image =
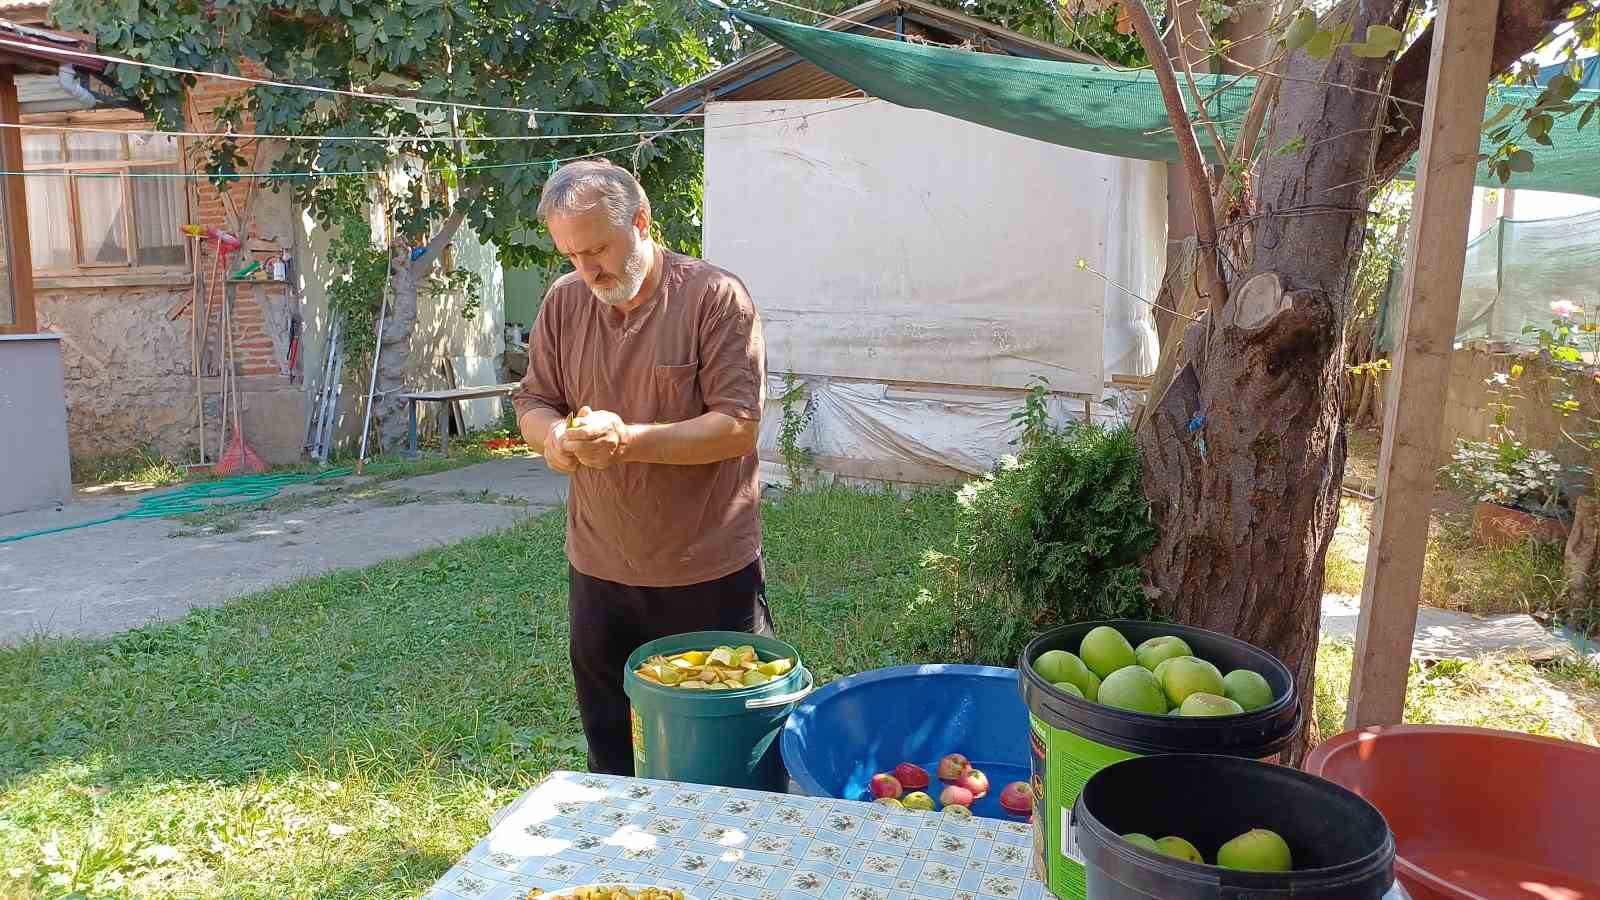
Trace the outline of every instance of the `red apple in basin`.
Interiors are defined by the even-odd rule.
[[[902,796],[903,790],[901,783],[893,776],[881,773],[874,776],[870,782],[870,791],[875,799],[897,799]]]
[[[966,757],[957,753],[947,755],[940,760],[937,769],[937,774],[940,780],[950,784],[958,781],[971,771],[970,763]]]
[[[904,789],[911,791],[923,790],[929,786],[931,780],[927,771],[911,763],[902,763],[894,769],[892,774]]]
[[[956,784],[969,790],[976,799],[980,799],[988,793],[990,787],[987,777],[982,771],[975,769],[970,769]]]
[[[1021,816],[1030,815],[1033,802],[1033,794],[1030,786],[1025,782],[1012,782],[1004,788],[1000,796],[999,802],[1006,811],[1014,815]]]
[[[956,785],[949,785],[942,791],[939,799],[941,804],[945,806],[956,805],[970,808],[975,799],[971,791],[966,788]]]

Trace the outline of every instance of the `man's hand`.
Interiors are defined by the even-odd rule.
[[[542,455],[549,467],[556,472],[571,475],[579,466],[579,462],[567,446],[568,420],[558,418],[550,426],[544,438]]]
[[[594,411],[584,406],[577,414],[575,427],[564,430],[563,446],[581,465],[597,469],[604,469],[620,461],[627,441],[627,427],[617,414],[604,410]]]

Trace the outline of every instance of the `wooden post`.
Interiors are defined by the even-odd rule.
[[[1378,469],[1377,497],[1364,584],[1346,728],[1401,722],[1435,483],[1435,467],[1459,303],[1479,141],[1499,0],[1443,0],[1435,20],[1417,179],[1405,267],[1400,338],[1395,354]]]
[[[0,333],[33,333],[38,331],[34,297],[29,238],[25,181],[22,175],[0,176],[0,208],[3,212],[3,246],[7,288],[10,296],[4,300],[13,304],[16,319],[10,327],[0,326]],[[24,167],[19,128],[0,128],[0,171],[21,172]],[[15,124],[21,120],[13,69],[0,69],[0,122]]]

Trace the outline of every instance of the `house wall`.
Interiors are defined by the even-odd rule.
[[[173,460],[196,461],[199,433],[191,352],[193,274],[171,276],[35,280],[40,328],[62,335],[71,451],[76,457],[118,453],[146,443]],[[308,416],[323,376],[329,322],[324,285],[334,274],[326,262],[326,241],[288,195],[242,179],[231,184],[225,195],[198,178],[189,183],[190,222],[239,233],[238,211],[251,210],[244,254],[234,254],[230,269],[287,248],[292,261],[288,283],[242,281],[235,285],[231,319],[235,342],[240,421],[247,445],[268,462],[295,462],[303,457]],[[468,359],[474,372],[493,371],[503,350],[503,281],[492,245],[482,245],[467,232],[455,240],[456,257],[479,272],[483,288],[478,316],[470,322],[459,316],[466,297],[422,297],[412,359],[417,387],[443,387],[440,361],[453,356]],[[336,434],[345,445],[357,438],[368,373],[362,366],[346,364]],[[194,130],[211,130],[217,105],[243,92],[244,86],[216,80],[196,86]],[[220,449],[220,378],[201,378],[209,459],[215,459]],[[131,123],[126,111],[97,111],[36,119],[65,124]],[[244,148],[246,171],[263,155],[257,168],[266,170],[276,149],[270,143]],[[290,322],[301,318],[301,349],[292,372],[288,367]],[[200,258],[204,292],[210,295],[213,258],[208,241]],[[210,301],[209,332],[220,335],[221,284]]]

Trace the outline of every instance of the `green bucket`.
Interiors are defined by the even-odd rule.
[[[740,632],[705,631],[674,635],[644,644],[629,657],[624,674],[624,687],[629,699],[635,770],[637,777],[784,793],[787,788],[787,774],[781,762],[778,739],[790,711],[813,690],[814,680],[794,647],[776,639]],[[790,657],[796,664],[790,672],[763,685],[724,691],[688,691],[649,683],[634,673],[648,657],[743,644],[754,648],[762,661]]]
[[[1301,729],[1301,713],[1292,673],[1275,657],[1249,644],[1216,632],[1179,625],[1127,620],[1076,623],[1041,634],[1024,649],[1018,662],[1020,691],[1029,711],[1033,764],[1035,859],[1036,876],[1061,900],[1086,900],[1085,860],[1078,850],[1071,822],[1073,806],[1088,779],[1105,766],[1138,756],[1171,753],[1198,753],[1262,759],[1278,754]],[[1033,671],[1032,662],[1044,652],[1057,649],[1078,653],[1083,636],[1098,625],[1112,625],[1134,646],[1151,637],[1170,635],[1182,638],[1196,654],[1224,671],[1251,669],[1266,677],[1276,699],[1266,707],[1239,715],[1203,718],[1145,714],[1104,706],[1057,690]]]

